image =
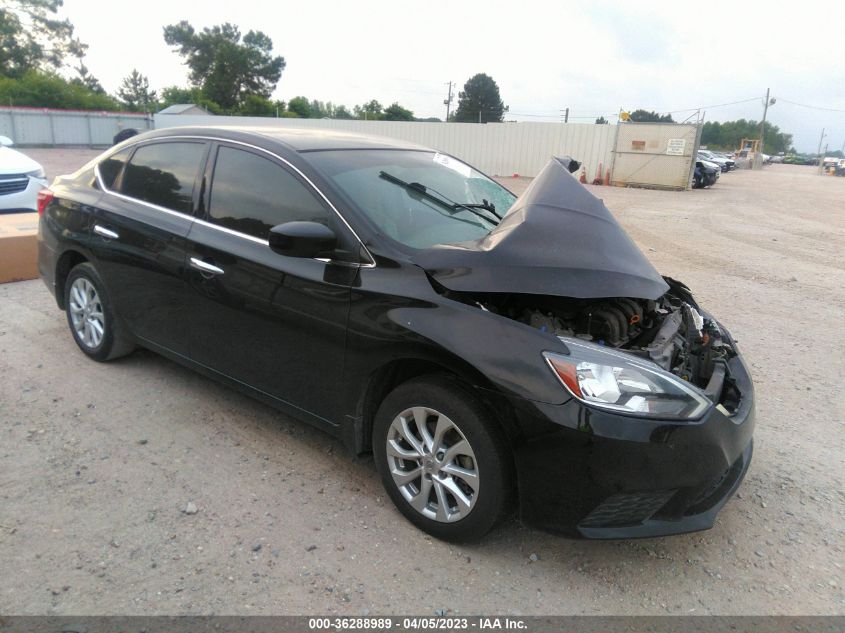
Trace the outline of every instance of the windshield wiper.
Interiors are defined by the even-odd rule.
[[[493,214],[497,218],[501,220],[503,217],[496,212],[495,204],[485,199],[482,199],[482,203],[453,203],[457,206],[468,208],[478,208],[486,210]]]
[[[497,226],[501,218],[495,211],[495,207],[485,200],[483,204],[470,204],[456,203],[441,193],[418,182],[407,182],[395,176],[384,171],[380,171],[379,174],[381,178],[400,186],[411,192],[415,192],[432,201],[453,212],[464,208],[485,221]],[[477,211],[478,208],[484,209],[494,215],[498,219],[493,219]]]

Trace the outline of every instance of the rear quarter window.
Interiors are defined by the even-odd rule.
[[[113,189],[118,176],[123,168],[131,153],[131,148],[127,148],[113,154],[99,163],[98,168],[101,180],[106,189]]]

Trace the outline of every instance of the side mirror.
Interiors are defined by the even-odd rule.
[[[9,147],[14,145],[14,142],[9,137],[0,135],[0,146]]]
[[[321,223],[302,221],[295,221],[277,225],[271,229],[269,237],[270,248],[276,252],[291,257],[308,258],[325,257],[329,256],[335,251],[337,244],[337,237],[331,229]]]

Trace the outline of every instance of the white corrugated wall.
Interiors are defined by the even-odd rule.
[[[289,127],[331,129],[370,134],[409,141],[451,154],[491,175],[508,176],[515,174],[522,176],[535,176],[551,157],[568,155],[583,163],[587,171],[588,180],[592,181],[600,162],[606,169],[610,164],[615,136],[616,126],[575,123],[540,123],[530,122],[490,124],[303,119],[178,115],[155,115],[155,128],[190,125],[228,125]]]
[[[151,117],[144,114],[92,111],[85,111],[8,107],[2,107],[0,111],[0,135],[9,136],[17,146],[97,146],[106,147],[112,144],[114,136],[122,129],[131,128],[143,131],[152,127]]]

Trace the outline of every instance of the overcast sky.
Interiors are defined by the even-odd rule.
[[[162,26],[185,19],[199,28],[227,21],[237,24],[245,34],[250,28],[266,32],[287,64],[274,96],[286,100],[297,95],[352,106],[374,98],[387,105],[396,100],[419,116],[445,116],[444,100],[449,79],[461,86],[473,74],[484,71],[496,79],[511,119],[526,121],[558,120],[561,109],[570,107],[570,121],[591,122],[599,115],[614,119],[620,107],[672,111],[676,121],[694,113],[677,111],[704,106],[707,120],[760,119],[766,87],[779,101],[769,109],[769,120],[793,134],[797,150],[816,151],[823,126],[831,149],[841,149],[845,143],[845,1],[793,2],[610,2],[582,0],[576,4],[552,0],[501,3],[491,0],[413,1],[389,0],[297,2],[147,0],[131,3],[66,0],[62,13],[72,21],[80,38],[91,47],[84,62],[110,93],[134,67],[149,77],[153,88],[186,83],[186,71],[179,57],[163,41]],[[793,105],[787,101],[840,111],[836,112]],[[751,99],[745,103],[717,108],[713,105]]]

